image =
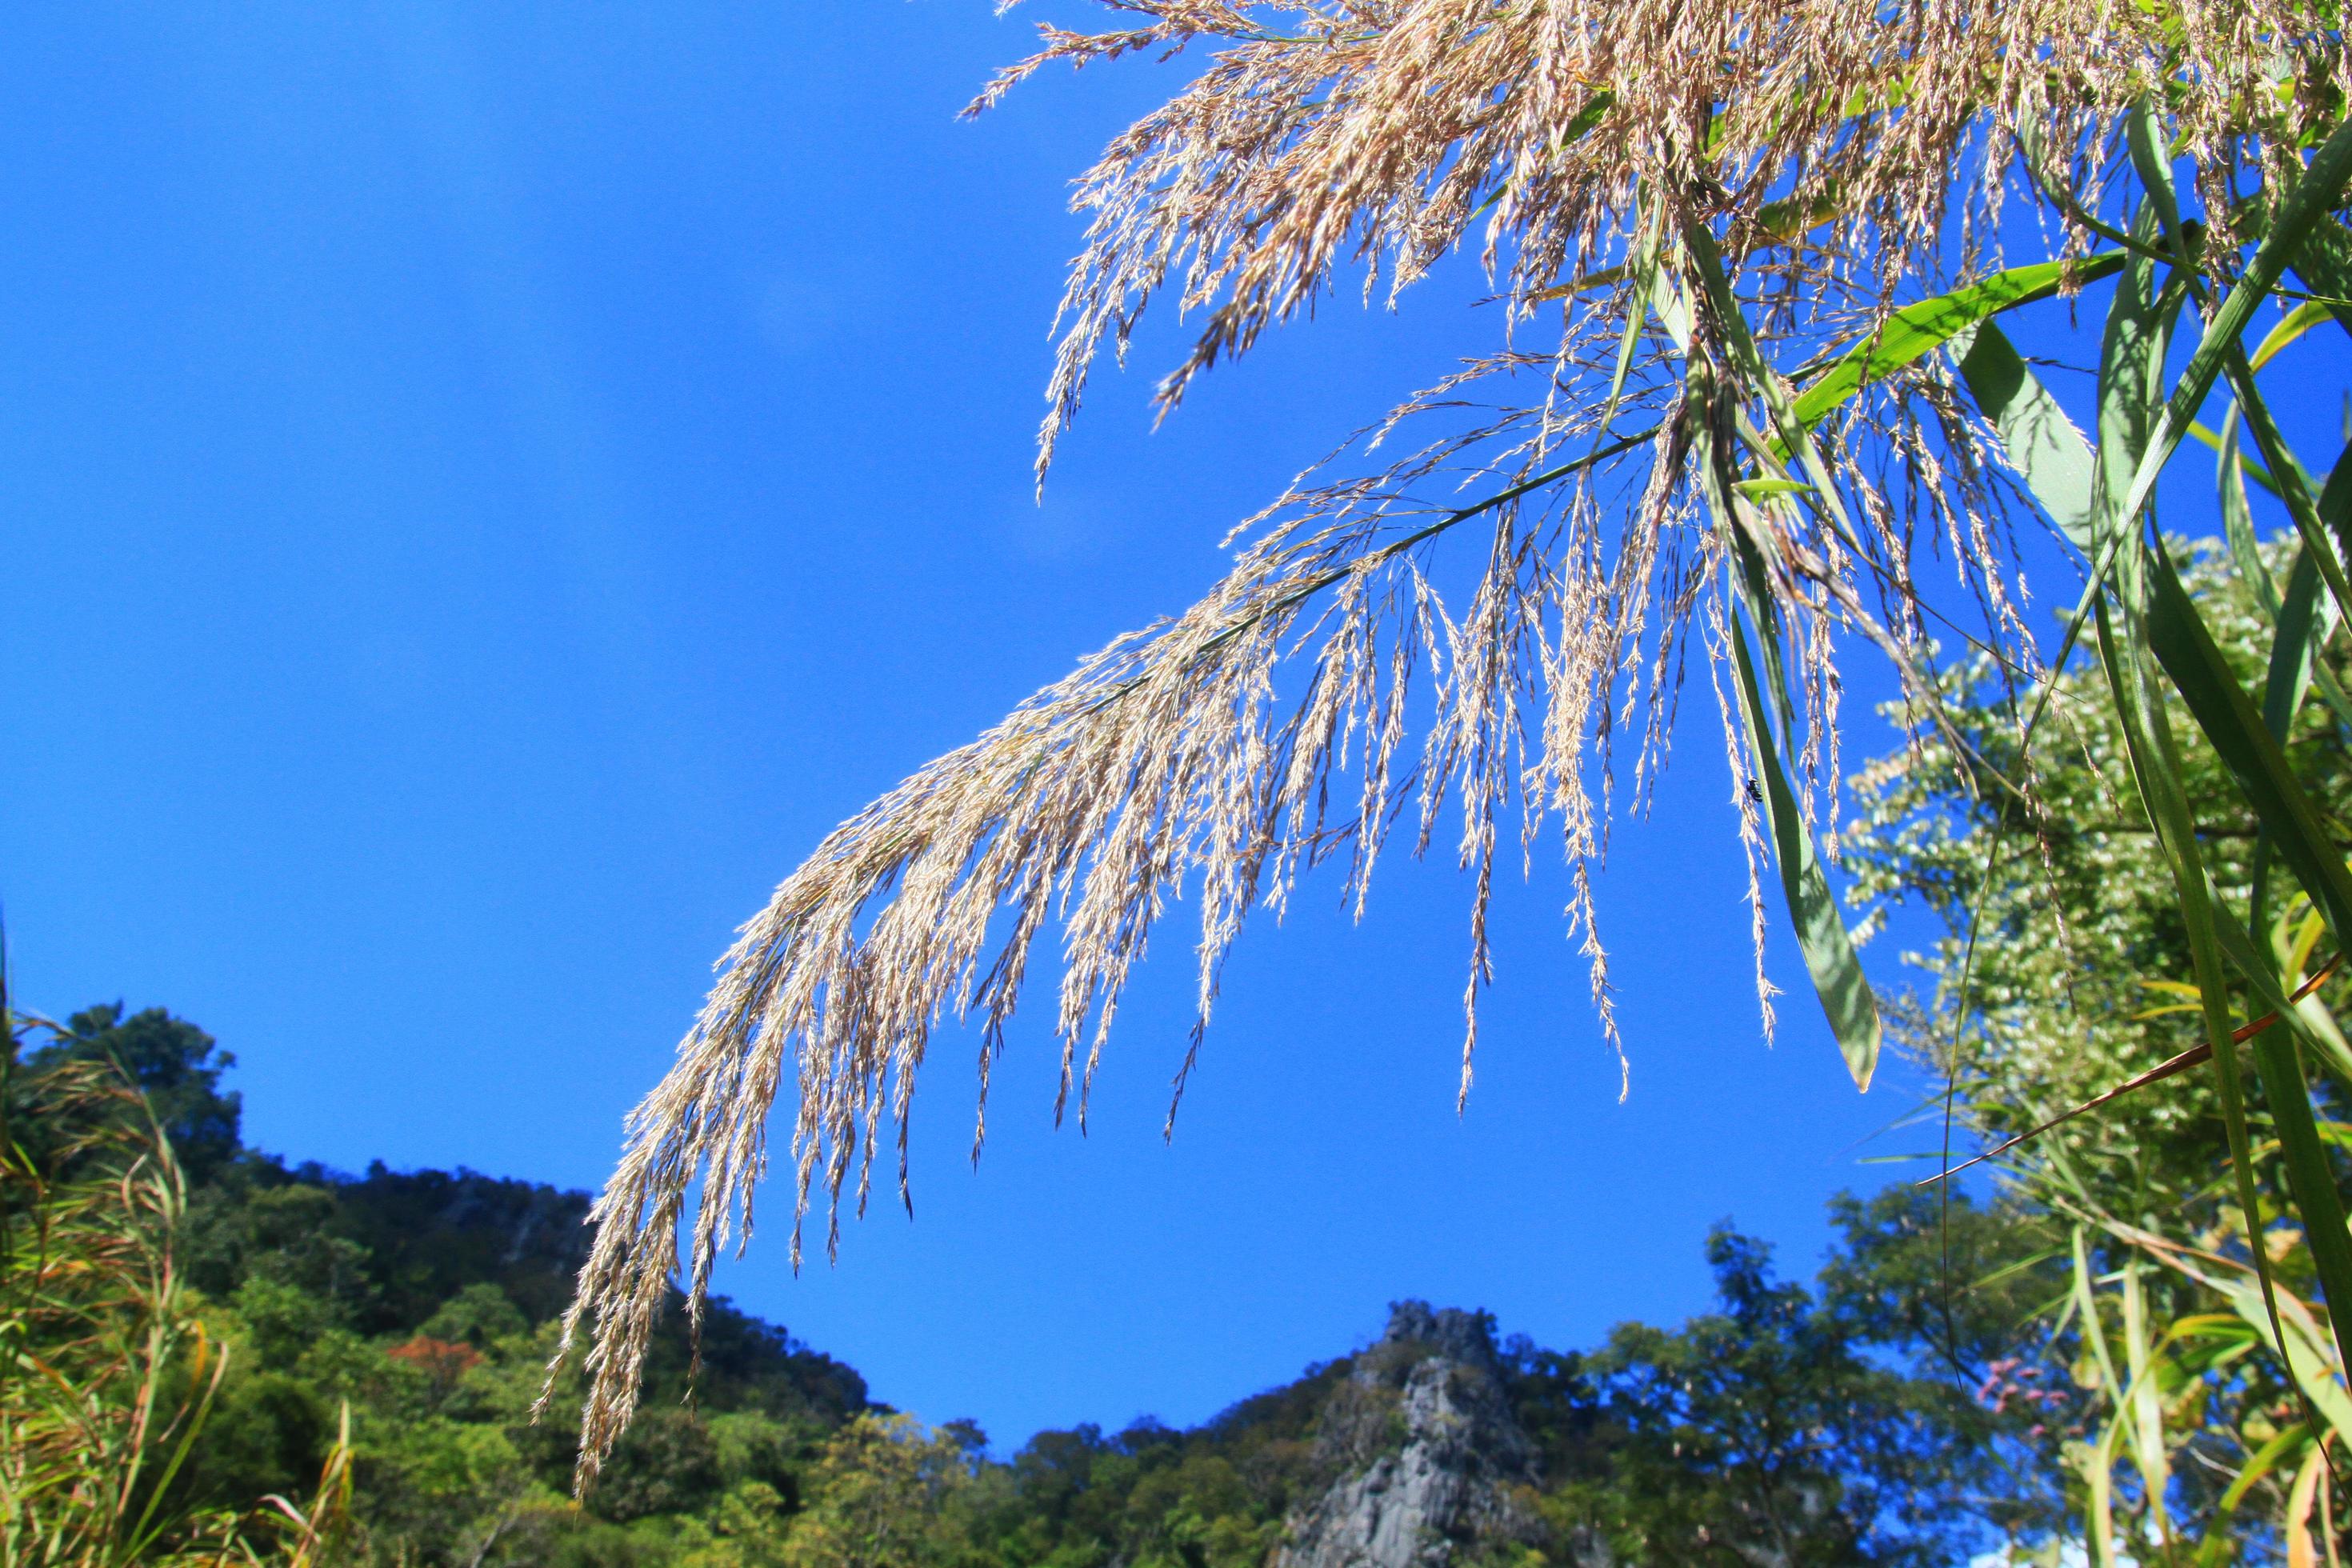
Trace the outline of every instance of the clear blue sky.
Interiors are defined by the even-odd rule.
[[[1345,430],[1484,337],[1451,283],[1369,315],[1346,299],[1203,387],[1155,435],[1144,395],[1175,340],[1147,333],[1133,374],[1104,376],[1041,509],[1028,469],[1061,266],[1077,242],[1066,182],[1169,79],[1148,65],[1044,79],[977,124],[953,113],[1031,35],[980,1],[240,4],[15,8],[0,25],[0,508],[10,606],[0,629],[11,765],[0,820],[0,883],[20,994],[52,1012],[114,997],[195,1018],[237,1054],[250,1140],[297,1160],[451,1166],[593,1186],[615,1152],[621,1114],[660,1074],[732,928],[831,824],[1119,630],[1179,606],[1217,572],[1216,538]],[[1731,1215],[1810,1273],[1830,1192],[1882,1179],[1851,1147],[1918,1092],[1906,1071],[1857,1098],[1778,936],[1786,1025],[1775,1049],[1759,1038],[1721,739],[1700,694],[1655,822],[1621,829],[1604,895],[1634,1085],[1623,1105],[1559,920],[1557,875],[1509,890],[1477,1091],[1454,1113],[1465,887],[1448,867],[1394,864],[1357,931],[1316,883],[1291,922],[1244,942],[1172,1148],[1158,1136],[1189,974],[1173,929],[1112,1046],[1090,1138],[1049,1127],[1054,1048],[1033,1020],[1001,1069],[987,1159],[968,1170],[971,1071],[947,1043],[917,1101],[917,1221],[883,1207],[796,1280],[772,1232],[721,1288],[867,1373],[877,1394],[933,1419],[974,1415],[1003,1444],[1050,1424],[1196,1419],[1374,1332],[1394,1297],[1482,1307],[1551,1345],[1589,1343],[1623,1317],[1672,1321],[1705,1305],[1704,1228]]]

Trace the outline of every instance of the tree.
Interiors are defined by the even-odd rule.
[[[204,1031],[160,1008],[148,1008],[125,1018],[121,1003],[95,1005],[72,1015],[48,1043],[30,1052],[26,1066],[35,1075],[70,1063],[100,1064],[118,1068],[141,1097],[170,1142],[191,1183],[206,1182],[238,1149],[242,1097],[220,1088],[220,1078],[236,1060]],[[39,1127],[21,1130],[37,1150],[44,1134]]]
[[[1772,1276],[1768,1246],[1720,1226],[1707,1240],[1720,1308],[1673,1330],[1625,1323],[1576,1369],[1586,1416],[1567,1446],[1549,1444],[1557,1481],[1543,1507],[1570,1562],[1715,1562],[1781,1565],[1937,1563],[1963,1560],[1984,1535],[1989,1495],[2012,1500],[2011,1516],[2032,1509],[2031,1486],[2016,1488],[2017,1461],[2033,1458],[2021,1427],[1976,1402],[1970,1383],[1942,1377],[1900,1315],[1858,1309],[1854,1284],[1877,1286],[1885,1251],[1870,1245],[1894,1217],[1883,1205],[1846,1207],[1847,1246],[1824,1300]]]
[[[2346,1429],[2342,1363],[2322,1315],[2302,1311],[2320,1292],[2316,1260],[2298,1225],[2273,1089],[2317,1108],[2316,1129],[2337,1146],[2348,1066],[2335,1013],[2348,994],[2344,975],[2321,979],[2295,1008],[2305,1043],[2294,1077],[2246,1085],[2252,1215],[2242,1209],[2230,1161],[2224,1088],[2204,1070],[2176,1073],[2038,1132],[2053,1119],[2199,1046],[2196,965],[2165,856],[2140,812],[2127,735],[2096,674],[2069,673],[2051,688],[2066,744],[2036,764],[2033,801],[1971,791],[1964,750],[2012,778],[2024,770],[2000,674],[1981,661],[1957,670],[1945,700],[1950,731],[1865,767],[1846,852],[1874,926],[1908,905],[1934,915],[1942,931],[1930,947],[1906,955],[1929,985],[1891,1010],[1902,1046],[1948,1079],[1960,1151],[2030,1137],[1995,1160],[2012,1257],[2040,1263],[2003,1278],[2003,1262],[1914,1244],[1909,1266],[1880,1259],[1874,1272],[1904,1281],[1902,1311],[1931,1337],[1943,1321],[1994,1397],[2036,1413],[2069,1531],[2101,1552],[2160,1562],[2193,1542],[2212,1552],[2266,1552],[2309,1516],[2326,1475],[2314,1436]],[[2230,908],[2266,911],[2257,931],[2288,986],[2318,975],[2323,921],[2276,862],[2217,754],[2184,748],[2180,773],[2211,883]],[[2291,553],[2248,539],[2236,563],[2213,548],[2184,552],[2184,578],[2230,667],[2249,683],[2262,678],[2273,626],[2261,594]],[[2342,713],[2332,700],[2299,710],[2284,752],[2326,821],[2341,826],[2352,803]],[[2284,1330],[2308,1374],[2299,1379],[2274,1349]],[[2321,648],[2315,673],[2332,682],[2342,654]],[[2258,1270],[2286,1309],[2273,1328]]]
[[[950,1510],[961,1490],[970,1485],[977,1455],[966,1432],[929,1430],[908,1416],[868,1414],[855,1418],[826,1444],[810,1478],[808,1506],[793,1520],[782,1554],[787,1568],[930,1568],[955,1561],[959,1544]]]

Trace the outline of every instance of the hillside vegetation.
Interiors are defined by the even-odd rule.
[[[2222,1157],[2223,1084],[2194,1068],[2196,997],[2157,846],[2089,808],[2132,778],[2087,670],[2059,679],[2074,753],[2040,784],[2090,827],[2017,826],[2013,804],[1971,792],[1946,744],[1904,748],[1864,770],[1845,851],[1871,925],[1909,903],[1949,933],[1907,957],[1927,983],[1890,1010],[1900,1048],[1948,1079],[1953,1152],[1993,1144],[1990,1202],[1904,1185],[1833,1205],[1835,1243],[1810,1287],[1780,1277],[1765,1243],[1722,1226],[1707,1241],[1715,1308],[1676,1327],[1623,1324],[1597,1347],[1544,1349],[1475,1311],[1395,1303],[1380,1335],[1184,1431],[1151,1420],[1037,1433],[1013,1447],[941,1411],[894,1411],[851,1368],[721,1300],[707,1311],[698,1371],[675,1295],[648,1351],[646,1399],[597,1483],[575,1500],[580,1374],[556,1389],[547,1424],[529,1418],[591,1235],[585,1195],[462,1171],[341,1173],[247,1148],[224,1054],[198,1026],[163,1012],[91,1008],[56,1026],[11,1016],[0,1092],[0,1568],[359,1564],[410,1568],[1588,1568],[1717,1562],[1766,1568],[1996,1561],[2191,1565],[2324,1560],[2347,1514],[2329,1464],[2352,1431],[2352,1412],[2309,1234],[2294,1223],[2280,1115],[2309,1098],[2264,1079],[2247,1099],[2251,1221]],[[2298,987],[2328,1148],[2352,1148],[2347,977],[2320,957],[2320,917],[2274,887],[2267,939]],[[2242,892],[2263,874],[2214,756],[2189,752],[2187,779],[2223,883]],[[2203,550],[2179,556],[2232,661],[2257,662],[2260,607]],[[2341,729],[2351,705],[2306,711],[2291,742],[2338,825],[2352,823]],[[1956,738],[2000,760],[2003,688],[1984,669],[1957,677],[1945,696]],[[2130,1071],[2137,1086],[2091,1116],[2068,1113]],[[1560,1258],[1560,1269],[1605,1276],[1608,1258]],[[2044,905],[2051,888],[2076,915],[2062,930]],[[2279,1019],[2259,1016],[2239,1032],[2260,1045]]]
[[[1153,1421],[1043,1432],[1006,1455],[968,1421],[930,1426],[877,1401],[856,1371],[721,1300],[707,1312],[698,1372],[677,1311],[654,1347],[645,1410],[584,1501],[568,1495],[576,1448],[570,1422],[528,1418],[587,1238],[585,1194],[464,1171],[341,1173],[245,1147],[238,1097],[220,1086],[229,1059],[200,1028],[164,1011],[79,1013],[21,1064],[13,1094],[35,1158],[66,1159],[59,1120],[38,1113],[42,1078],[75,1063],[116,1062],[142,1089],[185,1169],[189,1196],[173,1242],[178,1266],[230,1365],[174,1491],[187,1508],[233,1509],[310,1492],[349,1412],[352,1494],[334,1561],[387,1564],[853,1568],[1234,1568],[1666,1561],[1720,1546],[1743,1561],[1812,1563],[1942,1561],[1975,1530],[1959,1500],[1992,1492],[2034,1507],[2005,1466],[2039,1441],[2032,1411],[1995,1409],[1929,1342],[1934,1211],[1900,1196],[1839,1206],[1843,1243],[1815,1293],[1775,1279],[1765,1245],[1724,1229],[1710,1240],[1720,1309],[1673,1331],[1630,1324],[1591,1352],[1557,1352],[1496,1331],[1486,1315],[1401,1304],[1381,1338],[1183,1431]],[[1990,1354],[1996,1315],[1981,1315],[1970,1354]],[[1987,1226],[1964,1209],[1959,1240],[1972,1250]]]

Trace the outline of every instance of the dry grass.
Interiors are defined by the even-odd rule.
[[[1040,474],[1106,341],[1122,353],[1147,301],[1168,289],[1202,325],[1160,401],[1360,270],[1367,295],[1412,284],[1448,252],[1475,245],[1507,304],[1508,336],[1240,528],[1231,572],[1190,610],[1102,651],[969,745],[929,764],[829,836],[742,931],[670,1074],[633,1114],[559,1359],[588,1342],[581,1478],[589,1480],[634,1408],[639,1366],[690,1218],[689,1300],[751,1216],[774,1099],[794,1079],[795,1221],[823,1192],[833,1245],[845,1192],[862,1208],[886,1135],[905,1184],[907,1106],[937,1027],[977,1019],[981,1100],[1042,935],[1058,926],[1061,1100],[1079,1111],[1125,986],[1171,900],[1196,902],[1197,1048],[1226,954],[1251,910],[1281,911],[1304,870],[1336,859],[1356,900],[1398,826],[1416,853],[1442,844],[1472,877],[1461,1087],[1468,1092],[1496,862],[1557,835],[1603,1032],[1615,1037],[1591,882],[1620,793],[1638,803],[1662,766],[1693,641],[1716,674],[1752,873],[1765,863],[1753,777],[1721,684],[1728,623],[1722,510],[1755,513],[1797,688],[1789,739],[1809,821],[1839,773],[1837,640],[1858,633],[1897,665],[1933,721],[1920,558],[1938,552],[1983,643],[2033,672],[1991,448],[1932,361],[1887,377],[1822,430],[1814,505],[1738,501],[1726,455],[1771,426],[1782,376],[1878,328],[1898,303],[1998,263],[2003,201],[2039,203],[2046,256],[2084,247],[2070,210],[2114,211],[2119,115],[2159,94],[2211,222],[2277,174],[2306,122],[2336,102],[2346,61],[2301,6],[2236,0],[2156,8],[2075,0],[1775,0],[1738,9],[1666,0],[1434,0],[1259,5],[1106,0],[1129,26],[1089,36],[1045,26],[1043,50],[992,84],[976,110],[1043,65],[1204,47],[1213,53],[1173,100],[1118,137],[1077,187],[1088,240],[1071,274]],[[1441,534],[1475,552],[1467,593],[1441,594],[1427,556]],[[1704,231],[1725,248],[1738,300],[1710,292],[1688,238]]]
[[[185,1210],[184,1183],[169,1141],[137,1090],[113,1067],[68,1061],[33,1069],[17,1059],[16,1036],[29,1020],[10,1011],[0,991],[0,1563],[106,1568],[134,1563],[169,1568],[311,1568],[327,1559],[347,1516],[351,1479],[348,1412],[314,1496],[300,1507],[278,1496],[257,1500],[250,1513],[190,1503],[174,1480],[199,1442],[227,1369],[227,1349],[209,1335],[177,1269],[173,1247]],[[38,1124],[41,1157],[28,1153],[12,1116]]]
[[[1076,410],[1087,371],[1107,336],[1120,349],[1148,300],[1173,283],[1179,309],[1207,312],[1192,353],[1160,390],[1172,405],[1194,375],[1311,303],[1349,263],[1365,264],[1365,289],[1402,289],[1454,248],[1475,240],[1501,283],[1524,299],[1621,257],[1643,209],[1660,233],[1714,224],[1783,284],[1791,325],[1820,307],[1818,268],[1856,271],[1880,300],[1937,269],[1954,205],[1998,201],[2013,144],[1987,128],[2031,129],[2049,149],[2095,149],[2116,115],[2154,89],[2167,94],[2210,209],[2223,209],[2247,159],[2291,143],[2294,111],[2270,92],[2277,44],[2309,44],[2315,89],[2340,79],[2340,62],[2303,5],[2227,1],[2154,8],[2071,0],[1776,0],[1738,7],[1661,0],[1437,0],[1255,6],[1104,0],[1138,25],[1092,36],[1045,26],[1044,49],[992,82],[977,110],[1044,65],[1213,45],[1216,57],[1181,94],[1118,137],[1081,182],[1075,205],[1092,218],[1087,247],[1073,268],[1040,465]],[[1801,237],[1766,210],[1836,213],[1835,222]],[[2096,159],[2051,172],[2068,189],[2095,188]]]

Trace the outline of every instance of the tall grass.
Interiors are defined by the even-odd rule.
[[[299,1504],[277,1496],[236,1508],[187,1497],[181,1481],[228,1370],[228,1348],[210,1336],[174,1263],[173,1244],[186,1200],[179,1163],[142,1098],[110,1064],[64,1059],[30,1067],[20,1056],[25,1037],[44,1023],[11,1012],[0,994],[0,1568],[108,1568],[133,1563],[172,1568],[316,1568],[340,1526],[351,1490],[348,1432],[332,1447],[315,1496]]]
[[[1415,854],[1444,844],[1470,875],[1461,1089],[1469,1092],[1496,860],[1556,835],[1602,1031],[1615,1039],[1592,878],[1612,810],[1640,807],[1666,757],[1685,667],[1705,666],[1720,714],[1749,880],[1764,1027],[1774,1018],[1761,953],[1780,909],[1857,1086],[1875,1070],[1880,1014],[1835,898],[1825,824],[1841,773],[1840,659],[1858,646],[1900,679],[1914,727],[1951,742],[1975,791],[2023,802],[2025,833],[2046,831],[2035,773],[2053,674],[2087,650],[2126,735],[2130,789],[2167,858],[2243,1206],[2255,1213],[2245,1100],[2267,1097],[2326,1301],[2352,1292],[2352,1238],[2298,1058],[2304,1029],[2253,909],[2218,897],[2180,781],[2184,745],[2217,752],[2262,829],[2261,858],[2316,909],[2334,952],[2352,934],[2352,876],[2279,746],[2351,601],[2352,461],[2315,485],[2286,446],[2246,336],[2280,315],[2305,331],[2352,310],[2352,234],[2336,220],[2352,167],[2347,40],[2334,7],[2289,0],[1778,0],[1739,8],[1656,0],[1115,0],[1118,31],[1045,30],[1042,51],[992,86],[979,107],[1041,67],[1194,47],[1210,56],[1171,100],[1116,138],[1076,190],[1089,238],[1071,277],[1040,465],[1076,410],[1088,365],[1165,292],[1202,321],[1160,403],[1360,268],[1392,292],[1473,244],[1505,298],[1507,333],[1241,526],[1232,571],[1197,605],[1112,647],[844,824],[744,928],[668,1076],[632,1115],[561,1354],[586,1346],[583,1482],[632,1414],[640,1363],[690,1217],[689,1300],[749,1216],[774,1099],[793,1076],[796,1206],[864,1205],[886,1130],[906,1184],[906,1110],[937,1026],[979,1023],[981,1102],[1041,936],[1058,923],[1062,1096],[1079,1110],[1123,989],[1171,898],[1198,903],[1198,1048],[1226,953],[1253,910],[1280,910],[1301,874],[1332,859],[1358,899],[1399,824]],[[2302,545],[2273,608],[2263,689],[2239,686],[2152,531],[2148,502],[2217,391],[2232,401],[2225,437],[2281,496]],[[1999,323],[2053,297],[2105,312],[2094,431],[2078,430]],[[2014,769],[1973,752],[1941,713],[1937,641],[1990,658],[2013,694]],[[2038,520],[2074,552],[2081,588],[2054,648],[2031,635],[2014,531]],[[2288,1320],[2257,1246],[2251,1260],[2275,1339]],[[1433,562],[1453,550],[1469,570],[1467,596],[1440,591]]]

